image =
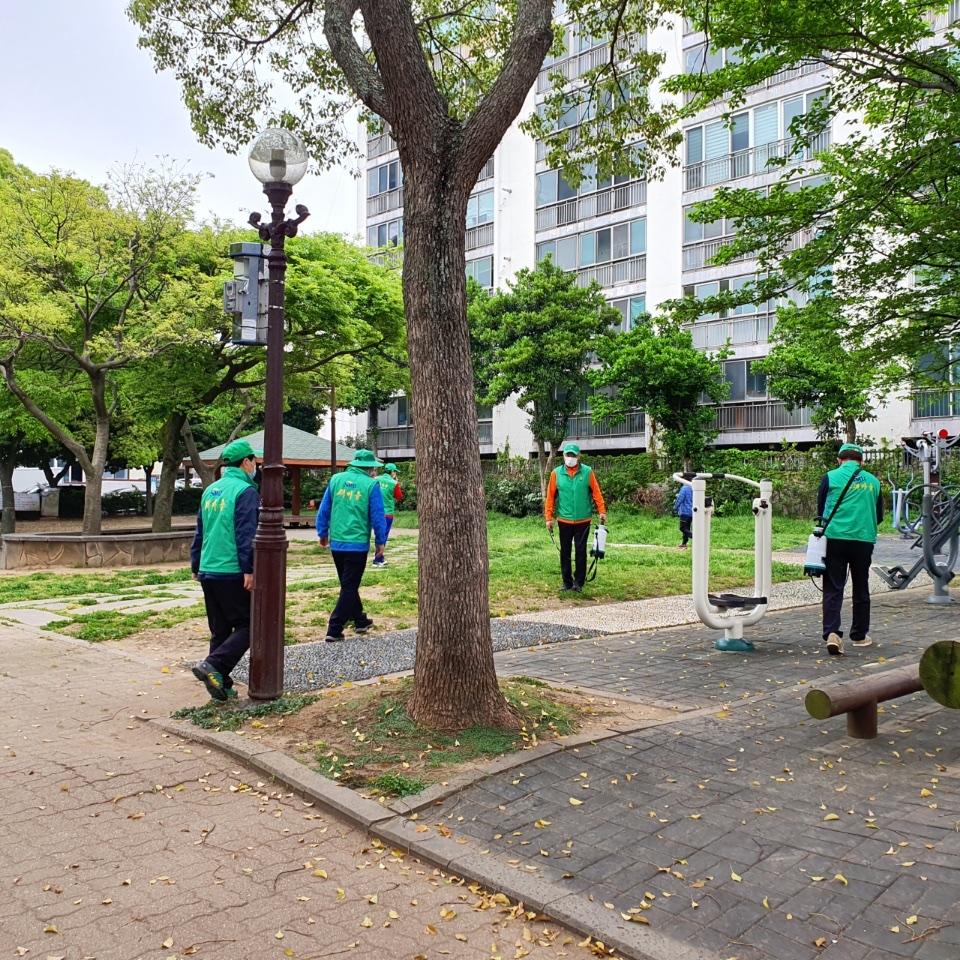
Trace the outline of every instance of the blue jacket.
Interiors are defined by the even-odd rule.
[[[693,506],[692,487],[686,484],[682,484],[675,501],[673,509],[679,516],[692,516],[693,512]]]

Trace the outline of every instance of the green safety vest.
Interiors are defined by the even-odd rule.
[[[369,543],[371,528],[369,516],[369,502],[372,489],[378,482],[359,467],[348,467],[346,471],[334,475],[329,482],[331,501],[330,540],[345,543]]]
[[[565,466],[556,467],[555,471],[557,494],[557,519],[572,522],[591,520],[593,512],[593,501],[590,482],[591,468],[581,463],[576,473],[571,477]]]
[[[235,522],[235,504],[238,497],[250,487],[255,487],[253,479],[239,467],[233,466],[226,468],[221,478],[209,486],[204,492],[201,499],[201,510],[203,533],[199,570],[204,573],[227,574],[241,574],[241,570],[236,545]]]
[[[880,494],[880,483],[875,477],[854,461],[848,461],[827,474],[828,484],[824,518],[829,518],[834,505],[853,473],[856,477],[843,497],[838,509],[826,528],[825,536],[829,539],[839,539],[875,543],[877,539],[877,501]]]
[[[394,515],[396,506],[396,502],[394,494],[397,481],[392,478],[389,474],[383,474],[375,478],[380,487],[384,505],[384,509],[385,515],[390,516]]]

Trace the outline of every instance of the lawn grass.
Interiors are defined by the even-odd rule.
[[[166,572],[160,572],[143,569],[130,569],[110,573],[54,574],[30,572],[20,576],[13,575],[0,578],[0,604],[41,600],[64,597],[79,597],[86,594],[122,595],[139,586],[178,583],[192,579],[188,564],[184,569]]]

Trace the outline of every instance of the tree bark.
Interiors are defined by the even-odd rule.
[[[391,125],[404,174],[404,290],[417,454],[419,537],[419,626],[410,714],[421,725],[440,730],[460,730],[476,725],[517,728],[520,719],[500,693],[494,665],[489,616],[486,514],[476,430],[476,406],[465,291],[465,225],[467,200],[478,175],[520,110],[553,40],[551,0],[518,0],[514,32],[498,77],[467,121],[454,118],[431,73],[409,2],[402,0],[325,0],[324,31],[332,53],[353,90],[369,109]],[[352,20],[359,8],[374,56],[372,61],[358,45]]]
[[[851,443],[855,443],[856,441],[857,433],[856,420],[851,416],[847,416],[845,419],[846,442]]]
[[[15,494],[13,486],[13,474],[16,466],[19,449],[19,444],[13,444],[0,455],[0,493],[2,493],[2,519],[0,519],[0,531],[3,535],[16,533]]]
[[[181,413],[171,413],[160,432],[161,448],[161,471],[154,503],[152,529],[153,533],[170,532],[172,525],[172,502],[181,459],[180,455],[181,431],[186,420],[186,415]]]

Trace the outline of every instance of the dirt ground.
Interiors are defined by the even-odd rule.
[[[387,679],[368,684],[346,686],[321,692],[318,700],[292,715],[278,718],[267,717],[250,720],[241,729],[247,738],[256,740],[328,775],[325,767],[331,758],[347,759],[367,755],[361,771],[354,775],[348,769],[336,778],[362,792],[367,792],[368,782],[385,774],[428,783],[443,783],[458,774],[483,768],[491,758],[459,759],[459,741],[445,748],[438,739],[424,732],[417,736],[384,741],[368,740],[375,717],[382,713],[386,701],[393,702],[403,681]],[[554,703],[567,706],[576,718],[578,735],[598,734],[612,726],[632,725],[676,716],[675,711],[564,688],[543,686],[537,689],[537,695]],[[544,725],[536,731],[519,747],[519,753],[541,742],[565,739]]]

